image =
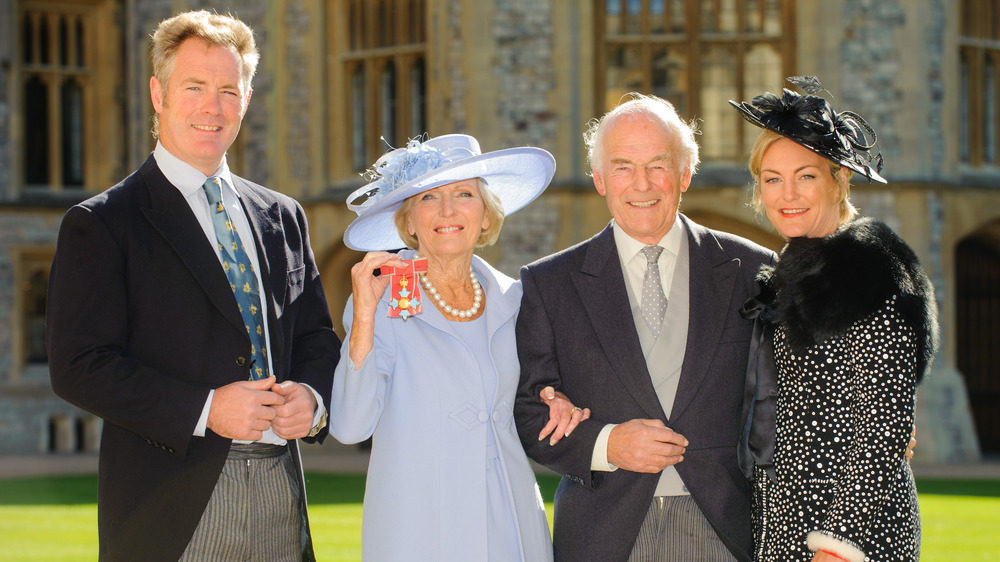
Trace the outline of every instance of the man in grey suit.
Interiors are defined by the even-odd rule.
[[[750,488],[736,461],[751,323],[739,314],[740,307],[755,291],[754,277],[760,265],[774,262],[774,253],[747,240],[701,227],[678,213],[682,193],[687,190],[700,158],[692,127],[682,121],[669,101],[637,95],[594,123],[586,136],[595,187],[605,197],[613,220],[606,229],[587,241],[524,267],[520,273],[524,294],[516,331],[522,372],[515,412],[522,441],[530,457],[564,476],[556,495],[554,542],[556,560],[624,561],[629,560],[751,560]],[[591,409],[591,417],[555,445],[539,441],[536,429],[546,424],[549,409],[537,398],[546,385],[566,394],[573,402]]]

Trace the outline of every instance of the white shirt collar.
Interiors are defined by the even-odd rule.
[[[630,236],[618,225],[616,221],[612,220],[614,239],[620,257],[623,263],[626,263],[636,256],[642,249],[648,245],[635,239]],[[678,216],[675,216],[675,220],[673,224],[666,234],[661,238],[657,245],[661,246],[675,258],[679,254],[682,238],[684,235],[684,228]]]
[[[208,176],[168,151],[158,140],[153,155],[157,165],[168,181],[178,189],[186,199],[196,192],[201,189]],[[239,198],[239,194],[233,187],[233,182],[230,170],[224,155],[220,168],[212,175],[221,177],[233,195]]]

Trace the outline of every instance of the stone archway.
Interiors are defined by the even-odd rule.
[[[956,248],[956,362],[958,370],[964,375],[981,450],[985,453],[1000,453],[1000,219],[974,232],[960,241]]]
[[[685,216],[704,227],[729,233],[745,238],[772,250],[776,252],[780,251],[785,241],[768,225],[764,227],[715,213],[698,210],[684,211]]]
[[[322,282],[334,328],[337,334],[342,340],[345,336],[346,330],[342,323],[344,308],[352,292],[351,267],[363,259],[364,253],[352,250],[339,241],[318,264]]]

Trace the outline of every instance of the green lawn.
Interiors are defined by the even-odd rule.
[[[4,561],[95,561],[97,550],[96,527],[96,476],[73,476],[0,480],[0,534],[3,538]],[[1000,560],[1000,550],[996,547],[1000,525],[1000,480],[951,480],[923,479],[918,481],[923,525],[923,561],[967,561]],[[360,559],[360,528],[364,478],[360,475],[311,474],[307,475],[311,519],[317,555],[321,561],[352,561]],[[539,480],[543,496],[551,502],[558,479],[542,475]],[[548,502],[547,509],[551,520],[552,506]]]

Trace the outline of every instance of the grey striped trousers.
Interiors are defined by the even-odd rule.
[[[654,497],[641,527],[628,562],[732,562],[736,560],[715,532],[691,496],[681,496],[660,496]]]
[[[298,562],[302,560],[302,546],[305,533],[301,511],[302,497],[298,475],[287,446],[252,444],[248,445],[234,444],[204,513],[180,561],[185,562],[221,561]]]

